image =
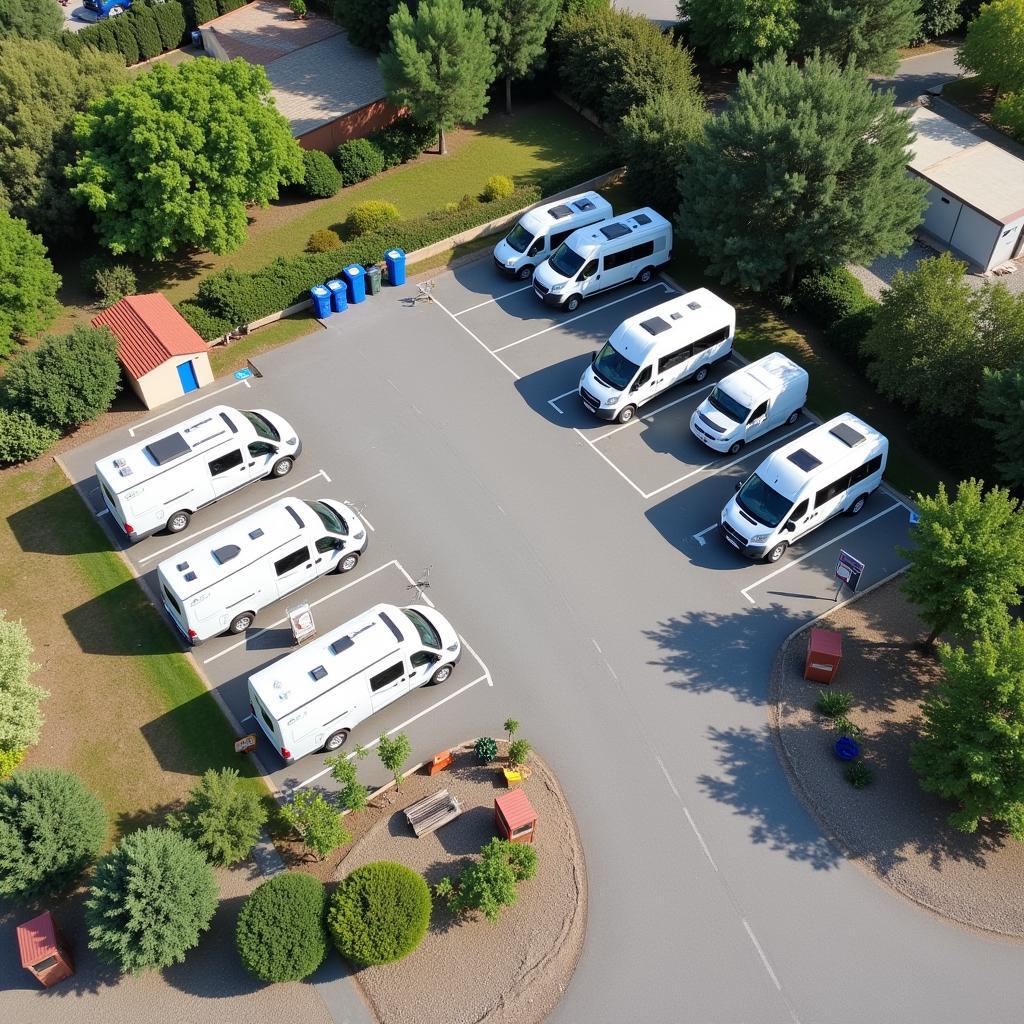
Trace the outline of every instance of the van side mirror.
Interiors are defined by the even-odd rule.
[[[346,543],[344,539],[340,538],[335,540],[334,546],[336,550],[343,550]]]
[[[737,482],[734,486],[734,492],[738,493],[742,486],[742,482]]]
[[[596,351],[592,353],[591,365],[596,364],[596,363],[598,356],[598,352]]]

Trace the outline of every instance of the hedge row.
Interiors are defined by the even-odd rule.
[[[128,66],[150,59],[181,45],[186,33],[186,14],[182,4],[176,0],[150,5],[138,0],[125,14],[97,22],[77,32],[64,31],[60,40],[65,49],[78,53],[86,46],[92,46],[104,52],[121,54]]]
[[[816,321],[824,332],[824,339],[851,363],[859,364],[861,360],[859,353],[860,343],[872,327],[879,303],[867,295],[860,280],[843,266],[825,271],[810,274],[799,283],[796,295],[798,306]]]

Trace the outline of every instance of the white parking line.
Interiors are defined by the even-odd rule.
[[[493,350],[491,354],[496,354],[556,329],[564,327],[579,320],[654,289],[661,288],[670,293],[674,293],[675,289],[661,281],[633,292],[577,315],[561,321],[527,336]]]
[[[577,428],[573,428],[574,432],[603,460],[626,482],[642,497],[645,496],[643,490],[636,484],[610,459],[602,452],[597,447],[582,431]]]
[[[547,401],[560,415],[564,412],[556,403],[562,399],[570,395],[577,394],[578,392],[578,388],[574,388],[554,398]]]
[[[870,517],[826,542],[798,557],[790,560],[784,565],[739,591],[750,604],[756,604],[755,600],[750,596],[749,591],[779,575],[783,572],[838,542],[898,508],[906,507],[901,501],[896,503]]]
[[[703,538],[706,534],[714,530],[718,527],[718,523],[713,523],[712,525],[705,528],[691,537],[701,546],[705,545]]]
[[[243,383],[243,381],[236,381],[221,388],[191,400],[163,413],[159,414],[129,428],[129,435],[134,437],[137,430],[165,417],[173,414],[184,408],[230,389]]]
[[[510,291],[483,301],[456,313],[454,315],[458,317],[492,303],[498,302],[506,298],[532,288],[532,282]]]
[[[507,371],[510,373],[515,380],[521,379],[519,374],[515,371],[489,348],[472,330],[465,325],[442,303],[435,296],[432,300],[432,304],[437,306],[457,324]]]
[[[95,514],[95,518],[99,518],[109,514],[109,509],[105,508]]]
[[[192,532],[154,552],[138,560],[139,566],[161,557],[175,548],[211,531],[215,530],[234,519],[242,516],[267,503],[278,499],[290,492],[311,482],[321,476],[329,480],[325,471],[321,471],[305,479],[294,484],[288,488],[251,505],[246,508],[202,529]]]
[[[594,438],[595,443],[599,442],[622,430],[627,429],[640,421],[649,421],[661,413],[715,386],[715,382],[711,382],[680,397],[652,411],[634,417],[630,422],[617,426]]]
[[[744,918],[742,923],[762,962],[777,990],[781,992],[781,986],[761,946],[746,919]]]
[[[475,650],[460,633],[459,638],[463,645],[477,661],[483,669],[489,687],[493,687],[493,680],[489,668]]]

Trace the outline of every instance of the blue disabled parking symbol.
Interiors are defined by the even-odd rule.
[[[233,376],[240,381],[252,377],[252,371],[247,368],[243,368],[234,372]]]

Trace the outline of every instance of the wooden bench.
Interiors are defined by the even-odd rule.
[[[431,833],[459,816],[463,810],[457,799],[449,794],[447,788],[419,800],[405,809],[405,816],[414,833],[418,837]]]

